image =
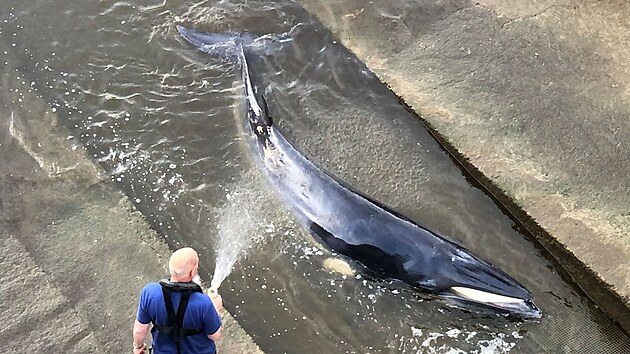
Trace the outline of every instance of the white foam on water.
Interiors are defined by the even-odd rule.
[[[515,336],[514,334],[498,333],[490,331],[482,333],[456,328],[447,328],[443,331],[431,331],[427,329],[414,326],[410,326],[411,336],[400,336],[396,334],[394,336],[398,345],[398,351],[402,353],[446,353],[457,354],[461,353],[492,354],[508,353],[516,346],[516,342],[523,336]],[[464,339],[460,342],[458,339]]]
[[[458,329],[451,329],[445,332],[445,333],[448,337],[453,338],[457,338],[462,331]]]
[[[444,337],[444,335],[440,333],[434,332],[429,332],[426,339],[421,343],[421,346],[424,347],[430,347],[434,341],[441,337]]]
[[[413,326],[411,326],[412,334],[414,336],[421,336],[423,335],[423,331],[419,328],[417,328]]]
[[[478,342],[479,348],[479,354],[507,353],[517,344],[514,342],[509,342],[505,340],[505,336],[500,333],[499,336],[491,340],[482,340]]]

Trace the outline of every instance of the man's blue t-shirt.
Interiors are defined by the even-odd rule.
[[[209,297],[202,293],[192,292],[185,312],[183,324],[183,328],[202,330],[201,334],[185,337],[180,344],[182,353],[201,354],[214,354],[216,350],[215,343],[206,336],[214,333],[221,327],[221,321]],[[161,325],[169,324],[161,285],[157,283],[149,283],[143,289],[140,298],[136,320],[143,324],[151,323]],[[169,354],[176,353],[176,346],[172,336],[160,333],[154,325],[151,331],[153,338],[154,354]],[[181,296],[180,292],[171,292],[171,297],[175,311],[177,311]]]

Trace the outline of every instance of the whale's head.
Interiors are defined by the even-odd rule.
[[[441,271],[437,279],[437,284],[439,288],[439,295],[456,306],[485,312],[489,311],[501,314],[514,315],[525,318],[542,318],[541,310],[534,304],[534,298],[531,292],[513,278],[494,266],[472,255],[458,247],[450,256],[450,264]]]
[[[525,318],[542,318],[542,313],[531,298],[523,298],[506,296],[473,288],[455,286],[450,288],[440,295],[456,306],[468,309],[476,309],[482,312],[488,311],[508,315],[513,315]]]

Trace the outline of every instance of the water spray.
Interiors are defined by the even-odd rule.
[[[211,281],[210,286],[208,290],[208,294],[212,297],[216,295],[218,295],[218,290],[221,284],[221,283],[216,276],[214,276]]]
[[[210,284],[210,288],[207,290],[212,293],[217,293],[222,281],[215,275],[212,279]]]
[[[222,283],[232,271],[239,258],[245,254],[245,251],[249,246],[260,227],[261,219],[257,208],[251,208],[252,205],[257,205],[262,203],[256,200],[259,196],[255,192],[258,188],[253,188],[247,185],[239,185],[234,190],[228,191],[226,196],[227,202],[224,206],[217,210],[217,226],[218,234],[216,246],[216,263],[209,290],[209,294],[213,293],[218,295],[218,290]]]

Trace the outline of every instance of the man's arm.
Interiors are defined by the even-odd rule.
[[[207,335],[210,340],[216,341],[220,338],[221,334],[221,321],[218,312],[223,308],[223,304],[222,297],[218,293],[214,292],[208,294],[211,300],[213,306],[212,313],[210,317],[214,319],[219,326],[217,330],[213,333]]]
[[[145,324],[140,323],[137,319],[136,319],[134,323],[133,332],[133,339],[134,347],[142,347],[144,342],[144,339],[148,331],[149,325],[149,323]]]
[[[150,288],[151,284],[147,284],[142,290],[140,296],[136,318],[134,322],[133,331],[133,344],[135,348],[142,347],[151,322],[151,317],[147,311],[147,306]],[[144,353],[144,350],[134,350],[134,354],[140,353]]]
[[[219,328],[215,333],[208,335],[208,338],[216,342],[220,337],[221,335],[221,329],[219,326]]]

